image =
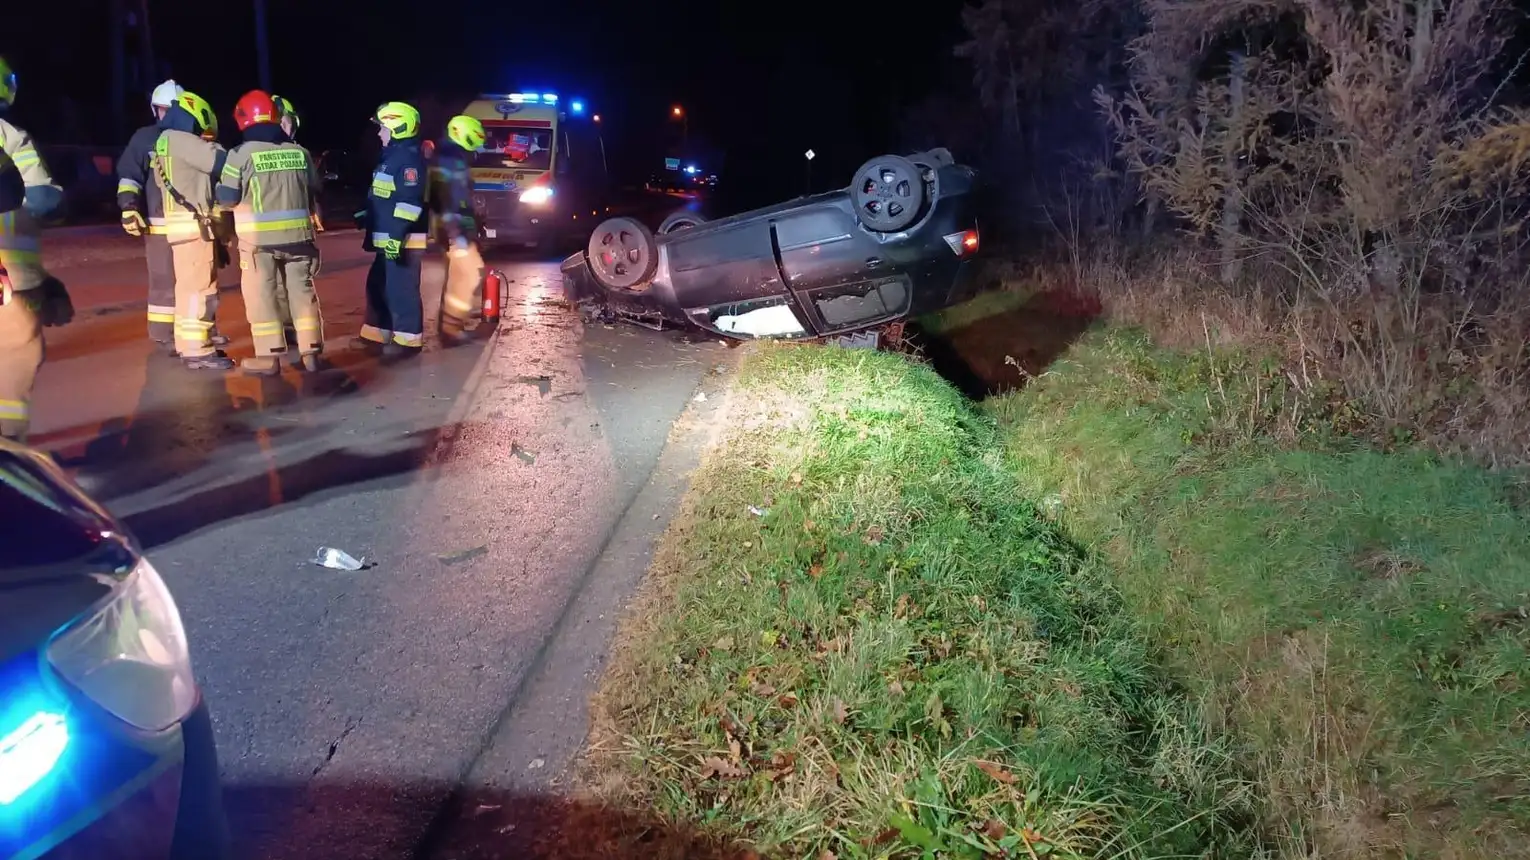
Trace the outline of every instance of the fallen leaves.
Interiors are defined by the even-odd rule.
[[[1017,777],[1003,766],[993,762],[982,760],[976,760],[972,763],[980,770],[995,781],[1007,785],[1014,785],[1017,781]]]
[[[831,704],[831,711],[834,722],[839,725],[843,725],[848,718],[848,710],[844,702],[840,698],[835,698]]]
[[[747,771],[718,756],[711,756],[702,760],[700,778],[706,780],[715,777],[723,779],[742,779],[748,775]]]

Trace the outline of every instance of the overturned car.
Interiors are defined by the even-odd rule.
[[[692,325],[729,338],[809,338],[847,334],[936,310],[969,298],[978,286],[973,264],[979,250],[975,170],[956,163],[948,150],[938,149],[906,156],[885,155],[865,162],[847,187],[712,221],[689,209],[673,213],[654,231],[634,218],[612,218],[597,226],[585,249],[562,262],[565,296],[574,303],[606,309],[619,316],[653,325]]]

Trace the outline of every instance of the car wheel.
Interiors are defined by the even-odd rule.
[[[876,232],[891,233],[906,229],[918,220],[928,198],[923,172],[914,162],[899,156],[888,155],[869,160],[858,169],[850,187],[851,195],[858,220],[867,228]]]
[[[601,285],[611,289],[629,290],[645,284],[656,272],[658,261],[657,245],[654,234],[647,226],[632,218],[620,217],[606,220],[597,226],[587,245],[587,254],[593,276]]]
[[[709,219],[698,213],[687,210],[680,210],[669,215],[662,221],[658,228],[657,233],[662,235],[698,226],[704,223]]]

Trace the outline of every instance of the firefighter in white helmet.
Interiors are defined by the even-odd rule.
[[[74,312],[64,285],[42,268],[40,249],[40,223],[58,211],[63,200],[62,189],[54,183],[29,134],[9,122],[7,115],[17,93],[17,78],[4,59],[0,57],[0,150],[19,173],[24,187],[22,207],[0,215],[0,268],[7,271],[8,283],[0,288],[0,436],[24,442],[29,427],[31,395],[36,376],[44,357],[42,327],[68,323]]]

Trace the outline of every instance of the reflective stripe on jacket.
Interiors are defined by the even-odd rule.
[[[313,241],[315,234],[310,216],[313,191],[318,182],[317,166],[309,151],[294,142],[277,143],[255,140],[247,140],[231,150],[220,177],[217,195],[223,205],[234,203],[234,219],[236,231],[241,243],[256,247],[282,246]]]
[[[164,211],[164,233],[173,243],[199,237],[198,214],[210,216],[214,206],[214,188],[217,173],[221,171],[226,152],[216,143],[204,140],[198,135],[168,128],[157,139],[151,164],[152,178],[162,191]],[[184,200],[184,204],[177,200],[177,195]],[[171,187],[166,186],[167,177]]]

